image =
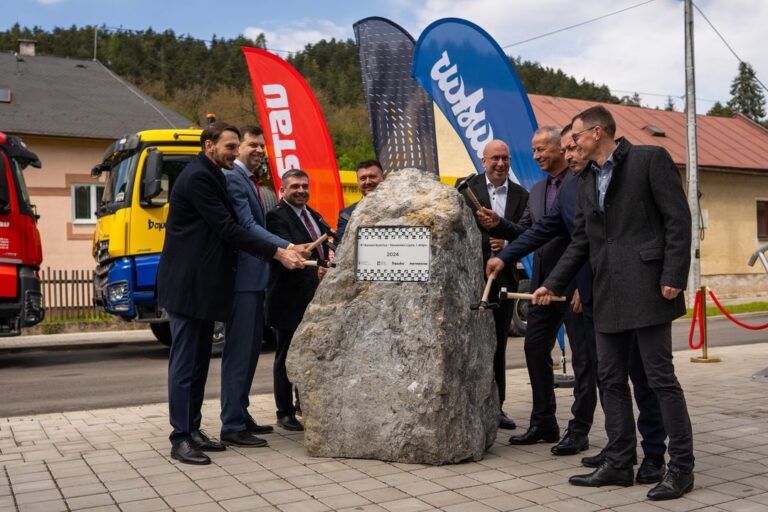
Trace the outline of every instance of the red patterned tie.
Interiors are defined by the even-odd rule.
[[[257,177],[253,174],[252,173],[249,177],[250,179],[254,184],[256,188],[258,200],[262,209],[263,211],[264,209],[264,204],[261,195],[260,189],[260,185]]]
[[[312,224],[307,213],[306,209],[301,210],[301,216],[304,223],[313,241],[318,239],[318,235]],[[320,259],[325,259],[322,244],[316,248],[318,252]]]

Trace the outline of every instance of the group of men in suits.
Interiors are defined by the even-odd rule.
[[[533,396],[533,408],[529,429],[524,435],[509,439],[512,444],[557,441],[559,432],[554,416],[551,357],[556,326],[564,317],[573,354],[575,379],[573,417],[563,438],[551,450],[556,455],[576,454],[587,449],[598,384],[606,421],[607,445],[598,455],[582,459],[583,465],[596,468],[593,473],[571,477],[570,483],[583,486],[628,485],[635,483],[658,483],[647,493],[650,500],[676,499],[693,489],[692,433],[683,392],[675,376],[671,351],[671,321],[685,312],[682,290],[685,286],[690,258],[690,215],[678,171],[665,149],[653,146],[632,146],[625,138],[614,140],[616,124],[607,108],[595,106],[575,116],[571,125],[562,130],[543,126],[533,138],[534,157],[549,175],[532,189],[526,214],[518,222],[490,207],[477,212],[479,226],[491,236],[501,236],[512,242],[488,259],[485,273],[499,275],[531,250],[540,263],[532,278],[536,288],[528,319],[525,348]],[[634,474],[636,435],[628,377],[632,379],[640,412],[638,427],[643,437],[644,461]],[[669,463],[664,473],[664,439],[669,436]],[[555,294],[567,296],[569,304],[551,301]]]
[[[255,435],[273,431],[272,426],[258,425],[248,411],[248,397],[260,350],[265,320],[275,328],[278,345],[273,369],[278,424],[288,430],[304,430],[293,407],[291,385],[285,370],[285,358],[293,335],[325,269],[303,265],[307,258],[325,259],[328,248],[321,245],[310,251],[308,245],[329,229],[318,213],[306,205],[309,195],[309,177],[301,170],[290,170],[283,175],[281,185],[282,199],[274,209],[267,213],[256,173],[264,157],[264,137],[259,127],[247,126],[241,129],[218,121],[206,127],[201,134],[201,153],[180,174],[172,189],[165,241],[158,271],[158,300],[169,316],[172,338],[168,376],[171,453],[173,458],[187,464],[211,464],[205,451],[223,451],[226,444],[255,447],[267,445],[267,441]],[[228,332],[222,359],[222,380],[221,443],[200,430],[202,404],[210,357],[214,321],[226,321]]]

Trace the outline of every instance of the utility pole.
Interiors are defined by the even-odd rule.
[[[94,26],[94,33],[93,54],[93,61],[97,61],[97,43],[98,31],[98,27]]]
[[[696,105],[695,86],[695,75],[693,29],[693,11],[692,0],[684,0],[685,22],[685,62],[686,84],[686,118],[687,148],[686,171],[688,188],[687,195],[692,221],[691,263],[688,280],[688,306],[693,307],[695,295],[700,286],[701,280],[700,255],[700,216],[697,159]]]

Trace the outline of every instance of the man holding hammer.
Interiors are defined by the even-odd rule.
[[[286,360],[294,332],[300,323],[320,281],[327,269],[321,266],[301,268],[294,272],[272,264],[266,302],[266,323],[275,329],[277,344],[273,369],[274,387],[278,426],[291,431],[303,431],[303,425],[296,419],[296,409],[292,400],[292,385],[287,375]],[[274,209],[267,213],[266,219],[267,229],[275,235],[296,244],[310,244],[329,231],[319,213],[307,206],[309,198],[309,177],[303,170],[291,169],[283,174],[281,188],[282,199]],[[312,259],[327,260],[329,247],[322,244],[312,249]]]
[[[501,217],[513,222],[519,221],[527,205],[528,195],[526,190],[509,179],[510,155],[507,144],[499,140],[494,140],[486,144],[483,152],[482,163],[485,172],[484,176],[476,174],[462,180],[457,185],[474,214],[478,209],[473,200],[478,200],[481,207],[489,207]],[[512,303],[505,302],[493,311],[497,344],[494,356],[494,374],[500,400],[499,427],[505,429],[516,429],[516,423],[508,418],[501,407],[505,399],[506,348],[512,311]],[[477,224],[481,228],[483,263],[503,249],[505,242],[502,238],[492,238],[487,231]],[[498,275],[491,291],[491,296],[498,296],[500,285],[512,289],[517,289],[517,276],[516,269],[513,264]]]
[[[663,480],[647,493],[651,500],[675,499],[692,490],[694,465],[692,428],[683,391],[675,375],[671,347],[671,321],[687,312],[682,292],[686,285],[691,255],[691,218],[679,172],[666,150],[656,146],[634,146],[623,138],[614,141],[616,125],[610,111],[597,105],[573,117],[572,139],[592,162],[591,169],[582,173],[575,229],[569,247],[551,274],[534,294],[533,303],[548,305],[554,293],[561,292],[581,266],[589,260],[594,272],[594,306],[599,378],[604,388],[604,407],[608,443],[604,451],[605,461],[593,473],[570,477],[570,484],[583,486],[632,485],[636,438],[631,397],[628,385],[630,352],[635,339],[651,387],[659,398],[663,420],[669,437],[669,465]]]

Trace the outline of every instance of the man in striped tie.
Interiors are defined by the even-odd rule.
[[[267,294],[266,321],[275,331],[277,345],[273,371],[275,400],[277,409],[278,425],[287,430],[302,431],[304,426],[296,419],[296,411],[292,398],[292,384],[288,378],[285,365],[288,352],[294,332],[302,320],[306,308],[313,297],[316,289],[327,269],[320,267],[310,267],[298,272],[286,272],[273,264]],[[328,231],[321,215],[306,204],[309,199],[309,176],[303,170],[293,169],[284,173],[282,177],[281,192],[282,198],[276,207],[267,214],[267,229],[276,235],[297,245],[313,242]],[[312,251],[311,259],[323,260],[328,258],[328,246],[320,245]]]

